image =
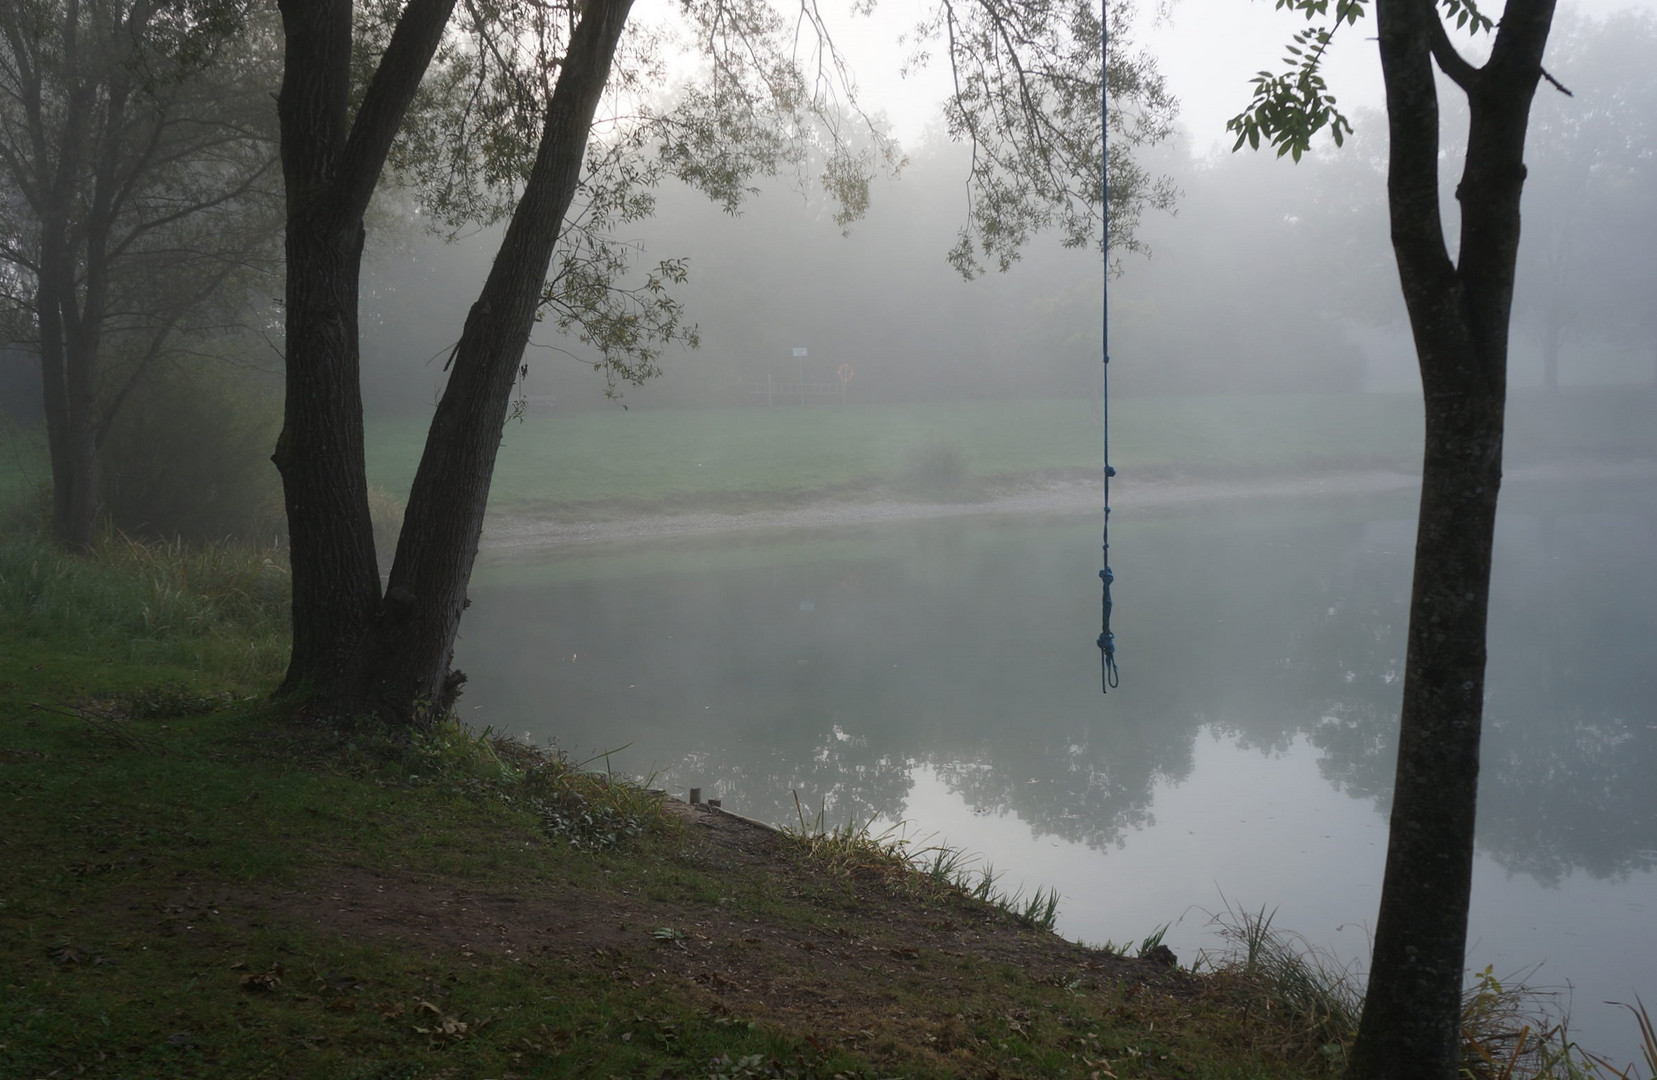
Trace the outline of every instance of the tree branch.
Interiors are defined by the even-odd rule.
[[[1454,46],[1442,21],[1434,16],[1432,21],[1431,52],[1437,67],[1464,91],[1471,93],[1480,75],[1480,69],[1466,60]]]
[[[334,181],[334,194],[341,200],[338,210],[355,221],[366,209],[379,180],[387,156],[445,30],[456,0],[410,0],[400,17],[355,118]]]

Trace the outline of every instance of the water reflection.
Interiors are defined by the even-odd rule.
[[[632,744],[617,760],[630,772],[657,768],[671,787],[703,786],[746,814],[781,822],[795,817],[792,791],[834,821],[902,813],[920,762],[977,812],[1015,815],[1040,834],[1106,849],[1153,822],[1153,792],[1192,773],[1195,738],[1204,728],[1265,753],[1308,739],[1330,784],[1383,810],[1389,797],[1408,596],[1413,500],[1403,498],[1286,503],[1116,523],[1112,542],[1123,689],[1101,700],[1090,627],[1097,619],[1094,521],[947,521],[788,539],[680,542],[490,570],[476,586],[459,662],[474,676],[465,701],[483,722],[552,739],[579,755]],[[1508,489],[1498,541],[1479,846],[1508,870],[1551,883],[1573,868],[1606,878],[1652,868],[1657,764],[1657,574],[1646,558],[1657,515],[1653,495],[1582,486]]]

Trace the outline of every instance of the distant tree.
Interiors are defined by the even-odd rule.
[[[1559,388],[1561,351],[1573,338],[1601,344],[1657,327],[1649,299],[1657,282],[1657,99],[1657,21],[1648,14],[1623,12],[1602,21],[1575,20],[1561,27],[1550,50],[1550,67],[1572,91],[1572,96],[1550,95],[1539,102],[1532,125],[1525,207],[1534,236],[1521,253],[1515,300],[1516,317],[1534,332],[1542,353],[1544,389]]]
[[[1153,223],[1145,233],[1161,256],[1137,266],[1112,288],[1112,351],[1135,361],[1112,375],[1113,393],[1326,393],[1359,389],[1364,372],[1362,355],[1347,331],[1370,311],[1359,287],[1378,284],[1371,263],[1357,256],[1353,235],[1369,238],[1368,221],[1357,221],[1349,203],[1344,164],[1319,153],[1309,167],[1246,156],[1221,157],[1196,163],[1183,175],[1179,217]],[[1239,327],[1271,326],[1271,334],[1239,333]]]
[[[39,353],[53,486],[53,534],[59,543],[76,550],[90,543],[99,508],[99,449],[127,398],[165,356],[181,331],[224,317],[212,308],[249,269],[273,238],[269,213],[274,160],[257,35],[244,0],[15,0],[0,7],[0,179],[0,260],[6,336]]]
[[[646,91],[665,76],[648,34],[623,42],[631,0],[466,7],[463,25],[450,30],[454,0],[412,0],[396,13],[343,0],[280,0],[287,50],[279,110],[287,195],[286,412],[274,460],[283,476],[293,571],[293,652],[282,692],[311,695],[318,709],[353,712],[371,709],[408,723],[439,715],[465,680],[449,664],[481,531],[496,451],[532,323],[543,310],[600,352],[598,366],[613,378],[636,380],[653,374],[660,345],[687,332],[667,291],[684,269],[665,262],[632,288],[621,284],[629,254],[607,231],[650,211],[649,180],[675,174],[734,211],[755,176],[811,163],[848,224],[866,205],[869,175],[891,146],[877,126],[838,106],[855,102],[825,33],[814,66],[795,58],[791,25],[760,0],[689,0],[682,6],[708,75],[665,112],[652,111]],[[1089,1],[975,0],[941,6],[920,28],[929,41],[942,37],[957,80],[948,113],[952,133],[976,145],[968,219],[952,257],[969,274],[984,260],[1005,266],[1038,229],[1057,227],[1068,244],[1101,243],[1100,14]],[[367,507],[359,372],[358,289],[366,207],[394,153],[446,220],[506,219],[500,252],[446,364],[449,374],[409,498],[396,554],[382,593]],[[1173,107],[1148,61],[1140,58],[1111,81],[1118,105],[1158,116]],[[1153,204],[1167,196],[1151,178],[1124,177],[1113,197],[1129,222],[1136,199]],[[611,115],[594,129],[602,98],[613,81],[641,124]]]
[[[1348,1076],[1453,1079],[1459,1072],[1461,994],[1472,869],[1492,545],[1501,470],[1509,334],[1519,242],[1526,128],[1554,12],[1554,0],[1509,0],[1496,27],[1467,0],[1375,0],[1389,129],[1388,200],[1392,242],[1423,381],[1426,432],[1397,765],[1386,867],[1362,1021]],[[1338,142],[1351,128],[1326,91],[1318,68],[1332,32],[1363,17],[1365,0],[1336,0],[1333,25],[1311,27],[1297,35],[1287,72],[1261,75],[1251,107],[1231,122],[1239,146],[1267,141],[1298,160],[1316,133],[1327,128]],[[1469,125],[1460,185],[1460,237],[1454,258],[1446,246],[1438,170],[1441,148],[1437,75],[1441,74],[1468,97]],[[1467,60],[1451,41],[1448,22],[1494,33],[1490,58],[1480,66]],[[1310,20],[1328,14],[1327,0],[1284,0]]]

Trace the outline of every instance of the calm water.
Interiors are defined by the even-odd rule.
[[[1061,932],[1095,942],[1136,940],[1164,923],[1182,962],[1219,945],[1206,914],[1230,905],[1278,910],[1277,924],[1344,958],[1363,957],[1378,895],[1397,721],[1413,526],[1413,496],[1288,501],[1134,518],[1119,510],[1112,532],[1121,689],[1098,692],[1097,519],[969,519],[816,533],[631,545],[487,571],[475,586],[458,662],[473,676],[463,703],[477,723],[529,734],[586,758],[611,749],[615,769],[657,775],[670,790],[699,786],[737,812],[782,823],[795,820],[794,795],[833,824],[877,815],[984,855],[1008,884],[1059,888]],[[1507,488],[1499,537],[1470,965],[1508,976],[1540,963],[1530,982],[1573,987],[1573,1028],[1587,1045],[1631,1056],[1634,1028],[1605,1001],[1657,997],[1657,784],[1657,568],[1649,558],[1657,528],[1657,492],[1584,484]]]

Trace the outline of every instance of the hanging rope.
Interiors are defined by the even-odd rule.
[[[1110,464],[1108,421],[1108,288],[1109,266],[1108,109],[1108,84],[1105,73],[1108,56],[1108,6],[1101,4],[1101,165],[1104,195],[1102,225],[1104,239],[1102,256],[1104,272],[1102,294],[1102,347],[1101,406],[1103,437],[1103,492],[1102,569],[1098,572],[1102,585],[1101,633],[1096,641],[1101,655],[1101,692],[1118,687],[1119,677],[1115,655],[1115,637],[1111,630],[1112,600],[1111,591],[1114,575],[1110,565],[1109,525],[1110,513],[1110,480],[1117,472]]]

